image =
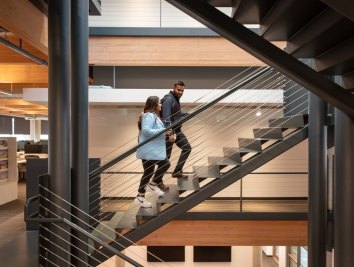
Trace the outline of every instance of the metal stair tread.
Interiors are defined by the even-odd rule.
[[[181,178],[177,180],[178,189],[182,191],[196,191],[200,189],[199,182],[199,180],[193,176],[191,175],[189,175],[188,178]]]
[[[305,126],[306,124],[307,116],[305,115],[298,115],[294,116],[288,116],[272,119],[269,120],[269,125],[270,127],[287,128],[300,128]]]
[[[221,178],[220,170],[219,166],[215,165],[211,166],[193,166],[194,173],[196,177],[201,178]]]
[[[230,157],[216,156],[209,156],[208,159],[209,164],[220,165],[241,165],[241,163],[237,161]]]
[[[283,140],[283,133],[282,135],[283,129],[279,127],[269,127],[267,128],[257,128],[253,129],[253,133],[256,139],[261,140]]]
[[[173,184],[169,184],[166,186],[169,186],[169,190],[165,191],[165,195],[159,198],[158,197],[157,203],[169,203],[173,204],[175,203],[179,203],[179,194],[178,190],[177,185]]]
[[[254,151],[254,150],[242,147],[243,148],[237,147],[224,147],[224,149],[228,149],[228,150],[232,151],[233,154],[240,153],[259,153],[258,151]],[[228,155],[224,155],[228,157],[230,156]]]
[[[261,152],[262,150],[262,148],[260,140],[253,138],[238,138],[238,141],[240,149],[248,149],[252,151]]]
[[[116,234],[115,229],[116,228],[115,223],[116,223],[121,220],[124,215],[125,212],[116,212],[114,216],[112,217],[110,221],[101,221],[91,233],[93,235],[103,241],[113,240],[116,238]],[[94,241],[91,239],[88,240],[89,248],[89,253],[91,253],[94,249]]]
[[[145,197],[146,197],[146,200],[152,204],[152,207],[148,208],[139,207],[138,211],[136,215],[136,218],[140,218],[153,217],[157,216],[158,212],[157,202],[159,197],[157,196],[153,193],[147,193]]]
[[[133,229],[137,227],[136,217],[136,213],[130,213],[127,211],[122,218],[117,224],[115,228],[126,229]]]

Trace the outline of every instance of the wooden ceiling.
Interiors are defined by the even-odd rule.
[[[24,116],[31,115],[46,116],[48,107],[27,102],[22,100],[22,96],[23,88],[31,88],[48,87],[48,73],[47,66],[41,65],[17,51],[14,50],[2,42],[0,44],[0,114],[16,116]],[[20,0],[16,1],[0,1],[0,37],[3,42],[9,42],[14,46],[27,52],[45,61],[48,61],[47,52],[47,20],[45,16],[27,0]]]
[[[22,96],[23,88],[48,88],[48,72],[46,66],[40,65],[29,58],[10,48],[6,45],[1,43],[0,46],[0,114],[16,116],[38,115],[43,116],[47,115],[47,107],[30,103],[22,100]],[[24,50],[44,60],[47,60],[47,55],[38,50],[12,33],[5,30],[0,33],[0,38],[7,41]]]

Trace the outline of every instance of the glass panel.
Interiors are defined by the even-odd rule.
[[[308,266],[307,262],[308,256],[308,252],[306,248],[305,247],[301,247],[300,250],[300,266],[302,267],[306,267]]]

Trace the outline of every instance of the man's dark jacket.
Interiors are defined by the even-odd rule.
[[[166,128],[168,127],[180,118],[185,115],[187,115],[186,113],[182,113],[181,111],[179,97],[176,96],[173,92],[174,91],[170,91],[169,93],[164,96],[161,100],[162,107],[161,114],[162,121],[164,122]],[[173,129],[176,133],[181,131],[181,126],[179,126]]]

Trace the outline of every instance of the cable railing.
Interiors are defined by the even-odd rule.
[[[141,169],[139,161],[130,157],[130,158],[122,163],[116,165],[115,170],[110,169],[107,173],[108,175],[103,182],[103,188],[106,183],[108,188],[112,193],[116,188],[121,188],[121,192],[125,192],[128,197],[119,197],[120,200],[127,200],[133,196],[136,186],[131,184],[125,183],[125,179],[127,180],[131,179],[131,175],[129,178],[129,173],[141,174]],[[193,127],[187,128],[187,130],[193,128],[193,131],[190,133],[186,132],[186,134],[193,144],[193,151],[201,147],[200,151],[193,153],[188,161],[190,163],[187,168],[197,163],[197,160],[193,160],[193,157],[197,159],[202,157],[198,154],[200,154],[206,149],[202,145],[205,140],[200,139],[201,131],[195,130],[195,129],[198,124],[199,123],[192,120],[191,119]],[[250,122],[255,123],[255,119],[252,117],[249,122],[244,119],[251,114],[245,113],[240,119],[244,120],[243,125],[238,123],[236,119],[231,123],[229,123],[222,128],[218,131],[214,133],[215,135],[226,134],[226,136],[230,136],[232,129],[232,124],[234,124],[240,127],[244,127],[245,124]],[[116,179],[113,174],[118,171],[121,175],[126,173],[125,177],[120,175],[119,180],[123,182],[115,185],[114,187],[114,180]],[[210,111],[207,115],[203,117],[206,122],[204,123],[208,124],[210,122],[206,121],[206,120],[214,117],[215,113]],[[265,113],[269,112],[268,117],[272,117],[272,111],[274,111],[274,107],[268,107],[268,109],[263,109],[264,114]],[[234,112],[234,107],[226,109],[229,113]],[[277,108],[278,113],[281,112],[281,108],[282,104],[279,104]],[[110,193],[102,188],[105,192],[104,196]],[[230,118],[231,114],[226,114],[224,115]],[[255,92],[253,98],[258,94]],[[221,138],[224,143],[225,143],[225,139]],[[109,201],[109,196],[108,198],[104,198]],[[104,205],[104,200],[101,204]],[[197,140],[201,140],[200,142],[196,141]],[[173,162],[174,158],[170,161]],[[217,111],[221,111],[218,108]],[[134,179],[137,181],[140,179]]]
[[[194,115],[191,114],[187,117],[185,117],[174,124],[173,127],[180,125],[191,118],[195,116],[199,113],[218,102],[216,97],[220,97],[224,98],[228,95],[236,91],[251,80],[262,74],[262,72],[270,71],[270,68],[265,69],[260,67],[256,69],[250,67],[240,73],[236,75],[213,90],[209,91],[209,92],[198,99],[195,102],[190,104],[185,107],[188,110],[192,108],[195,104],[200,104],[196,107],[195,110]],[[111,166],[116,162],[121,160],[122,153],[117,155],[115,152],[121,153],[121,149],[117,148],[103,156],[100,159],[103,164],[100,168],[90,173],[90,176],[94,176],[98,173],[100,173]],[[125,148],[130,147],[133,151],[132,153],[139,147],[145,144],[145,143],[136,146],[137,137],[134,137],[120,146]],[[226,95],[222,96],[224,92],[219,90],[221,87],[226,87]],[[164,132],[163,130],[161,133],[157,134],[151,138],[151,140],[146,140],[146,143],[150,141],[158,136]],[[128,152],[131,150],[126,148],[124,152]],[[208,105],[207,108],[203,106]],[[215,101],[211,103],[211,101]]]
[[[138,168],[139,170],[139,166],[136,165],[137,161],[132,160],[131,157],[127,160],[129,162],[124,166],[117,166],[116,168],[122,169],[121,170],[126,168],[128,164],[129,165],[131,165],[132,162],[136,164],[135,166],[131,166],[131,168],[137,169]],[[224,93],[220,98],[213,102],[215,103],[220,99],[224,98],[226,97]],[[106,185],[107,183],[111,189],[112,187],[112,185],[110,181],[107,181]],[[195,136],[194,134],[189,137],[193,139]],[[105,183],[106,182],[102,182],[102,186],[104,187]],[[233,93],[227,92],[228,95],[230,95]],[[110,173],[110,170],[107,172],[105,173]],[[212,117],[215,114],[211,114]],[[213,103],[212,103],[208,105],[212,105]],[[197,130],[196,133],[198,133]],[[228,104],[223,104],[226,105]],[[265,70],[264,72],[266,72]],[[244,78],[243,80],[245,80]],[[221,94],[220,92],[219,94]],[[198,139],[198,136],[197,137]]]
[[[253,71],[233,84],[229,85],[231,89],[225,92],[222,89],[218,96],[212,95],[208,101],[198,106],[195,110],[172,125],[174,127],[183,124],[183,131],[192,145],[192,152],[185,166],[187,173],[191,173],[195,165],[202,166],[213,166],[204,160],[210,155],[220,155],[220,146],[235,146],[237,136],[241,136],[244,128],[259,127],[265,127],[267,119],[281,117],[283,113],[283,101],[279,101],[279,96],[283,96],[281,92],[290,82],[280,74],[267,67]],[[121,246],[116,241],[116,237],[125,238],[122,234],[116,231],[115,227],[107,225],[111,216],[116,210],[107,212],[112,201],[124,201],[129,208],[133,206],[132,199],[136,195],[142,169],[140,160],[136,159],[134,153],[137,148],[151,141],[157,136],[167,131],[163,130],[158,134],[150,138],[144,142],[109,160],[100,168],[90,173],[90,180],[101,174],[101,178],[97,180],[100,192],[92,191],[97,184],[91,184],[90,196],[98,193],[101,199],[99,214],[92,214],[92,209],[87,215],[88,221],[82,222],[90,231],[81,232],[80,226],[67,224],[68,219],[61,216],[64,211],[66,216],[73,217],[72,213],[67,210],[78,209],[65,200],[59,199],[66,206],[70,206],[70,209],[64,209],[50,198],[60,198],[53,193],[49,191],[47,187],[42,187],[42,191],[48,191],[51,197],[44,200],[51,203],[60,212],[56,213],[46,206],[40,205],[40,209],[50,215],[51,220],[47,218],[41,218],[37,221],[49,223],[58,223],[58,215],[61,219],[60,223],[64,223],[94,241],[93,244],[98,244],[114,254],[119,255],[114,250],[116,246]],[[248,95],[247,103],[238,103],[234,93],[245,88],[255,88],[274,89],[278,94],[271,91],[271,97],[260,96],[260,90],[253,90]],[[295,89],[293,93],[287,96],[290,100],[302,88],[295,83],[289,89]],[[57,238],[61,238],[56,232],[41,223],[41,230],[49,232]],[[176,159],[179,155],[179,151],[171,156],[171,166],[175,165]],[[101,253],[99,248],[94,245],[88,245],[90,251]],[[257,117],[254,115],[255,107],[262,110],[262,116]],[[214,139],[215,146],[206,147],[207,139]],[[92,236],[93,225],[98,226],[94,230],[101,238]],[[208,124],[214,127],[212,132],[205,129]],[[59,230],[71,235],[69,231],[64,228]],[[185,197],[192,192],[186,192],[181,195]],[[289,102],[296,102],[302,95]],[[266,98],[268,101],[260,101],[260,97]],[[128,209],[125,213],[129,214],[133,210]],[[225,168],[221,173],[225,173],[229,169]],[[109,248],[107,244],[116,244]],[[48,252],[46,256],[40,256],[47,260]],[[219,119],[219,126],[214,122]],[[209,178],[202,183],[209,183]],[[131,241],[126,240],[130,244],[135,244]],[[164,183],[169,179],[165,177]],[[91,258],[93,254],[87,253]],[[91,219],[94,223],[88,223]],[[138,211],[135,206],[134,212]],[[301,109],[300,113],[306,111]],[[168,208],[168,204],[163,208]],[[77,226],[80,230],[74,228]],[[108,230],[110,234],[106,235]],[[168,178],[175,181],[176,179]]]
[[[130,258],[120,251],[110,245],[112,243],[116,243],[115,238],[108,235],[107,230],[111,231],[118,235],[113,229],[86,213],[80,210],[64,199],[52,192],[48,189],[49,177],[44,175],[40,179],[40,194],[27,200],[25,206],[25,221],[40,223],[39,232],[39,238],[45,241],[45,247],[41,241],[39,247],[41,251],[39,255],[40,261],[40,266],[42,266],[41,262],[50,263],[50,266],[76,266],[69,261],[70,256],[74,258],[85,266],[96,266],[102,262],[94,256],[93,251],[105,257],[108,262],[112,260],[110,255],[106,255],[101,249],[104,248],[125,261],[135,266],[144,266],[137,260],[144,261],[139,254],[134,253],[134,259]],[[64,246],[72,247],[72,239],[77,239],[86,249],[78,246],[74,247],[82,254],[86,256],[88,260],[86,261],[78,257]],[[97,222],[103,230],[99,231],[100,238],[88,231],[93,227],[88,222],[89,218]],[[40,212],[29,214],[29,205],[38,200]],[[64,207],[69,206],[71,210],[75,209],[81,213],[80,217],[87,217],[86,221],[74,215]],[[73,217],[85,226],[86,230],[64,217]],[[86,237],[82,240],[72,233],[72,229]],[[161,262],[164,262],[159,257],[151,253],[148,254]],[[62,246],[52,240],[51,236],[62,242]],[[137,245],[137,244],[131,241],[131,245]],[[165,266],[170,266],[166,262]]]

